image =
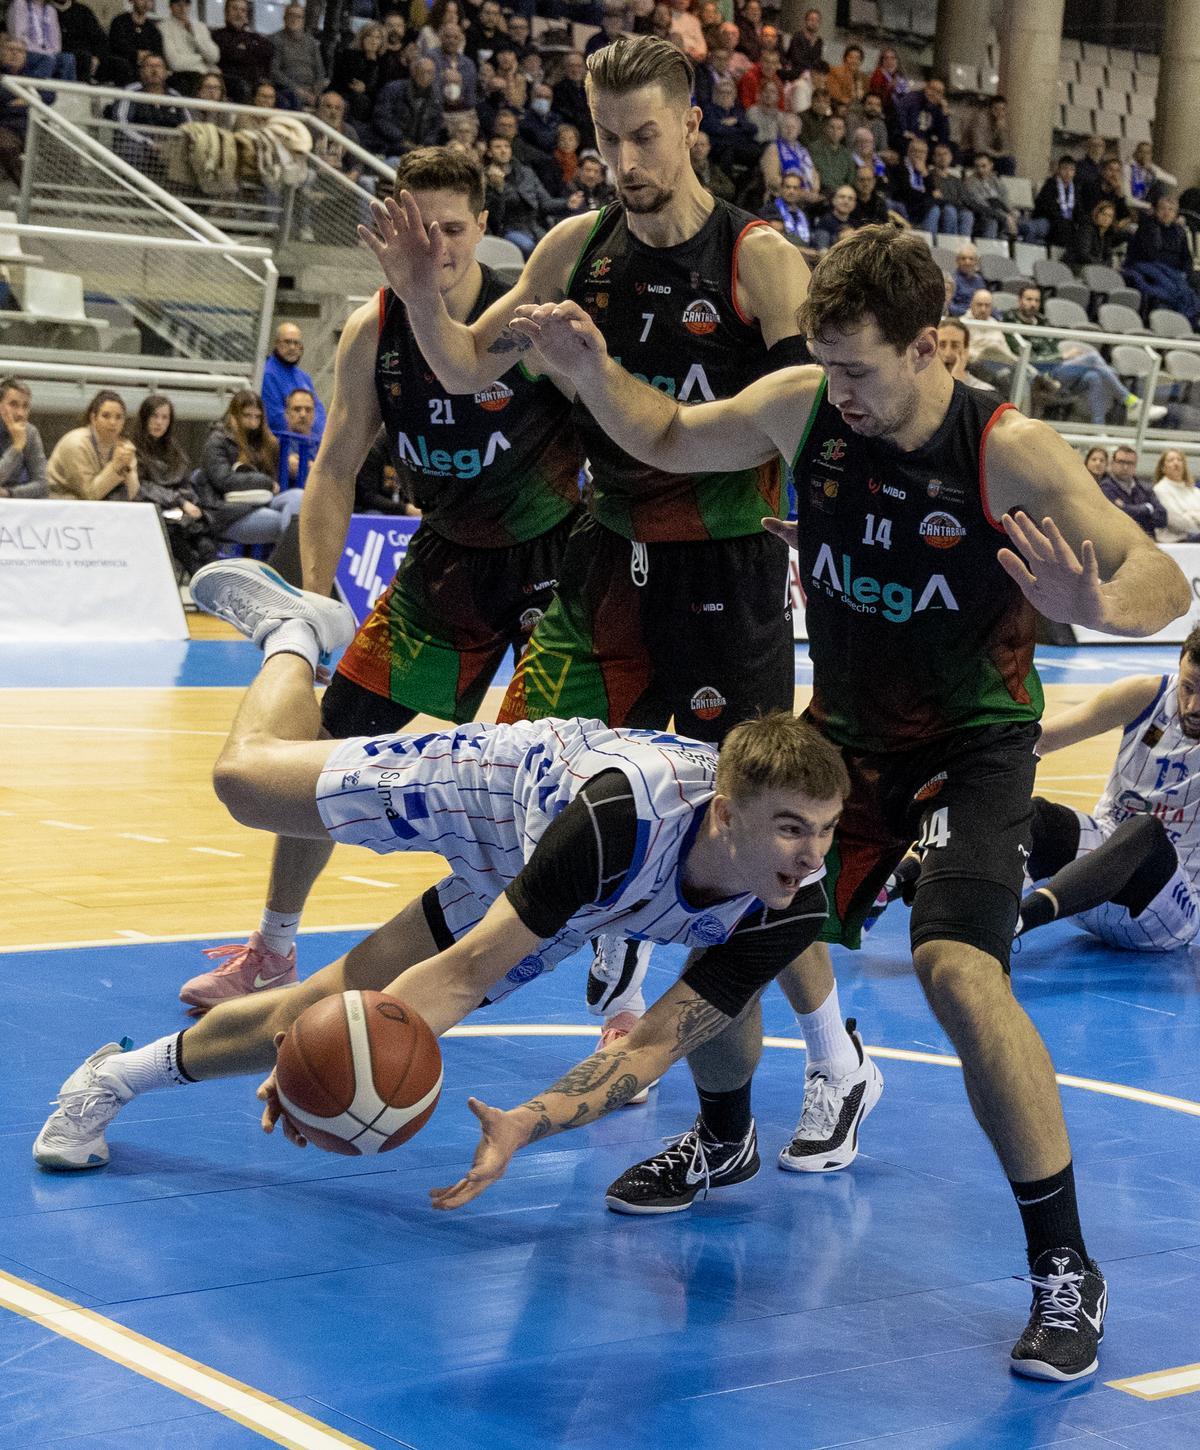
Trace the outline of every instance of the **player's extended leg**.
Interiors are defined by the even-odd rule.
[[[762,1052],[762,1013],[758,998],[723,1032],[687,1056],[701,1105],[697,1120],[690,1130],[668,1144],[667,1150],[629,1168],[607,1190],[606,1203],[613,1211],[630,1214],[663,1214],[687,1210],[698,1194],[750,1180],[761,1168],[751,1105],[751,1081]]]
[[[847,1167],[858,1155],[860,1126],[882,1096],[883,1078],[872,1058],[865,1051],[854,1018],[843,1021],[829,947],[823,942],[815,942],[776,979],[796,1017],[804,1037],[806,1052],[803,1107],[791,1140],[780,1151],[777,1164],[786,1171],[829,1172]]]
[[[198,1024],[130,1052],[111,1042],[91,1055],[64,1083],[58,1094],[58,1106],[39,1134],[32,1151],[36,1162],[44,1168],[63,1170],[99,1167],[110,1157],[104,1133],[122,1106],[140,1093],[194,1082],[270,1071],[275,1062],[275,1040],[307,1007],[326,996],[349,990],[382,990],[400,972],[437,954],[438,948],[420,897],[341,958],[297,985],[241,997],[219,1004]]]

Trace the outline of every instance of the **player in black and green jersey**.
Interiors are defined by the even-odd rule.
[[[661,468],[744,468],[783,455],[795,468],[799,522],[769,526],[799,548],[814,672],[813,722],[843,751],[853,785],[830,855],[834,938],[855,946],[862,918],[913,838],[922,854],[911,925],[914,965],[927,998],[962,1060],[970,1103],[1008,1175],[1025,1226],[1034,1296],[1031,1320],[1012,1353],[1012,1369],[1038,1378],[1071,1379],[1094,1372],[1106,1300],[1104,1280],[1086,1253],[1076,1205],[1070,1149],[1050,1057],[1009,987],[1007,966],[1030,838],[1031,793],[1042,693],[1033,667],[1034,613],[1121,635],[1148,635],[1188,608],[1191,593],[1178,567],[1092,487],[1077,455],[1053,430],[954,382],[937,358],[937,326],[945,300],[942,276],[922,241],[889,227],[867,227],[832,248],[816,267],[803,315],[817,368],[791,369],[765,378],[731,400],[683,409],[613,363],[587,313],[571,302],[538,306],[516,322],[554,368],[569,375],[600,425],[637,457]],[[609,1191],[610,1206],[634,1212],[688,1206],[697,1191],[689,1176],[719,1187],[721,1164],[670,1151],[629,1170]],[[752,1073],[762,1044],[752,1021],[708,1048],[733,1084]]]
[[[338,347],[334,397],[321,449],[309,476],[300,529],[305,586],[327,595],[342,551],[353,502],[355,477],[382,423],[392,447],[412,478],[423,518],[398,573],[352,641],[322,701],[322,732],[335,739],[400,730],[421,712],[459,723],[476,719],[485,693],[509,647],[519,653],[551,599],[571,529],[580,511],[581,450],[570,420],[570,396],[523,365],[470,397],[448,395],[419,351],[400,299],[386,289],[350,316]],[[438,147],[409,152],[398,169],[398,186],[410,187],[425,217],[445,237],[445,256],[433,286],[453,316],[473,320],[507,290],[474,256],[485,227],[482,175],[475,159]],[[184,984],[180,998],[194,1008],[295,980],[295,934],[304,904],[331,851],[329,844],[277,839],[262,926],[246,944],[212,949],[219,965]]]

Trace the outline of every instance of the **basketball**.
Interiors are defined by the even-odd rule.
[[[376,1154],[391,1150],[414,1136],[433,1114],[442,1086],[442,1064],[437,1041],[423,1019],[397,999],[375,991],[349,991],[313,1004],[292,1025],[279,1049],[275,1083],[285,1117],[309,1142],[328,1151],[348,1155]]]

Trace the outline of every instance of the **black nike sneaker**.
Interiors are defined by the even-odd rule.
[[[699,1118],[693,1128],[681,1136],[668,1140],[664,1151],[627,1169],[606,1191],[606,1204],[612,1211],[629,1214],[665,1214],[687,1210],[698,1195],[707,1196],[708,1191],[747,1181],[758,1174],[760,1166],[754,1122],[743,1139],[730,1143],[715,1142],[704,1135]]]
[[[1097,1348],[1103,1337],[1103,1324],[1107,1303],[1107,1287],[1098,1265],[1066,1247],[1045,1250],[1034,1262],[1030,1276],[1018,1276],[1033,1286],[1032,1310],[1028,1324],[1011,1352],[1011,1370],[1028,1377],[1067,1382],[1090,1374],[1098,1368]]]

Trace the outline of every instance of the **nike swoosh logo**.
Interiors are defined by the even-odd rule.
[[[253,990],[260,990],[268,987],[290,975],[290,968],[284,972],[271,977],[265,978],[257,973],[253,983]]]
[[[1094,1317],[1081,1307],[1081,1312],[1083,1316],[1092,1326],[1096,1332],[1100,1332],[1105,1313],[1107,1300],[1107,1287],[1105,1286]]]
[[[686,1183],[690,1186],[703,1180],[706,1174],[702,1171],[696,1172],[689,1168],[686,1170],[685,1179]]]

